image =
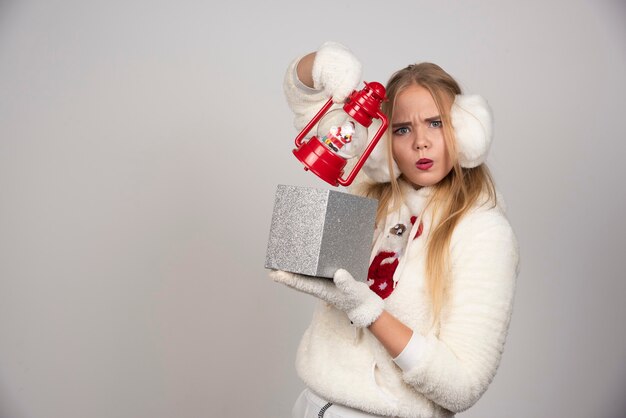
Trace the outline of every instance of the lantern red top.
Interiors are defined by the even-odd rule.
[[[377,117],[382,102],[386,100],[385,93],[385,89],[383,85],[377,82],[364,82],[366,87],[359,91],[355,91],[348,99],[343,107],[344,111],[351,116],[363,126],[368,127],[372,124],[372,119]]]

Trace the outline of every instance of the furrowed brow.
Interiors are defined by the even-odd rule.
[[[426,122],[429,122],[441,120],[441,116],[439,115],[435,115],[437,116],[430,117],[425,119]]]

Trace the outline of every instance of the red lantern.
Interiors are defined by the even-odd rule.
[[[310,170],[326,182],[334,186],[342,185],[347,186],[351,184],[368,157],[388,127],[388,119],[380,110],[381,102],[386,100],[384,87],[378,82],[365,83],[363,90],[353,92],[342,107],[328,112],[333,104],[332,97],[305,127],[295,139],[296,148],[292,152],[305,166],[305,170]],[[348,159],[353,157],[359,150],[355,149],[357,145],[365,143],[368,137],[367,129],[371,124],[374,118],[382,120],[381,126],[366,147],[355,166],[347,177],[343,178],[344,169]],[[311,137],[307,142],[302,142],[306,135],[318,121],[317,135]]]

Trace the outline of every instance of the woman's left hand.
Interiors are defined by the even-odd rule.
[[[367,284],[355,280],[349,272],[343,269],[339,269],[335,273],[332,283],[328,278],[305,276],[279,270],[274,270],[269,273],[270,277],[276,282],[282,283],[294,289],[317,297],[346,313],[353,324],[358,327],[367,327],[379,317],[384,307],[384,300],[369,289]]]

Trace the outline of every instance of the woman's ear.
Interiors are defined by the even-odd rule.
[[[486,100],[479,95],[456,95],[454,102],[451,109],[451,122],[455,133],[460,166],[467,168],[476,167],[485,161],[491,144],[493,133],[493,120],[491,110]]]

